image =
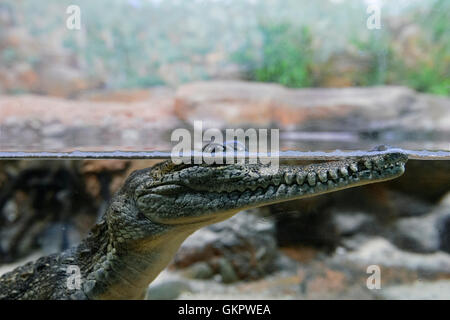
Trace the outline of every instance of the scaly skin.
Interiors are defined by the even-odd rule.
[[[282,165],[276,173],[269,166],[256,164],[210,165],[175,165],[169,160],[155,166],[132,173],[112,200],[106,213],[87,238],[78,246],[62,253],[44,257],[19,267],[0,278],[0,298],[9,299],[142,299],[148,285],[169,263],[184,240],[199,228],[227,219],[242,210],[336,191],[351,187],[393,179],[403,174],[407,157],[399,152],[381,155],[301,166]],[[69,289],[67,269],[71,264],[80,267],[82,284],[80,289]]]

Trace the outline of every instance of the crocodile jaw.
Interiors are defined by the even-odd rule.
[[[400,153],[388,153],[381,155],[364,157],[359,159],[351,159],[300,166],[285,165],[274,171],[270,166],[252,165],[204,166],[193,166],[166,174],[163,182],[154,183],[148,188],[137,190],[137,203],[139,208],[145,208],[144,214],[150,219],[155,222],[168,225],[205,225],[223,220],[242,210],[291,200],[304,198],[357,186],[393,179],[403,174],[407,157]]]

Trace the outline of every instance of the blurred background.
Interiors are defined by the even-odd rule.
[[[1,45],[1,92],[10,94],[33,93],[72,97],[97,89],[144,88],[163,85],[173,87],[188,82],[213,79],[244,79],[263,82],[274,82],[290,87],[340,87],[384,85],[405,85],[418,91],[448,96],[450,92],[449,71],[450,66],[448,33],[450,4],[444,0],[363,1],[358,0],[280,1],[254,0],[183,1],[175,0],[124,0],[70,1],[48,0],[43,2],[3,0],[0,7]],[[67,17],[66,8],[74,3],[81,8],[81,30],[70,30],[65,28]],[[380,7],[380,29],[367,29],[367,21],[374,11],[366,11],[371,4]]]
[[[280,149],[308,151],[347,150],[368,150],[380,144],[430,152],[450,152],[450,1],[440,0],[315,0],[77,0],[0,0],[0,151],[147,150],[171,151],[170,133],[177,128],[192,129],[194,121],[202,120],[205,128],[280,128]],[[151,286],[147,298],[218,298],[371,299],[450,298],[450,159],[437,161],[409,160],[405,175],[394,181],[240,213],[228,221],[201,230],[187,240],[168,269]],[[160,160],[74,160],[70,161],[2,160],[0,164],[0,274],[22,262],[78,244],[103,212],[114,193],[132,170],[153,165]],[[382,289],[372,290],[366,286],[368,265],[380,266]],[[73,4],[79,7],[79,15],[67,9]]]

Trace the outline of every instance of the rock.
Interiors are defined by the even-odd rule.
[[[148,300],[170,300],[178,298],[181,294],[187,292],[191,292],[191,288],[188,283],[182,280],[167,280],[169,281],[162,282],[153,286],[150,286],[147,292],[145,299]]]
[[[66,128],[63,124],[59,123],[52,123],[54,124],[49,124],[45,126],[42,127],[42,135],[45,137],[61,137],[65,134]]]
[[[97,126],[102,125],[105,121],[105,110],[108,110],[107,116],[111,117],[112,122],[110,125],[114,124],[122,128],[131,128],[142,127],[144,123],[152,122],[165,123],[172,123],[171,118],[173,114],[172,100],[171,97],[158,97],[153,100],[149,100],[132,103],[122,103],[79,101],[28,95],[21,96],[0,96],[0,120],[7,121],[11,116],[21,121],[38,119],[41,123],[49,124],[52,120],[56,123],[62,123],[66,125],[74,125],[76,120],[78,121],[83,120],[84,125],[92,125]]]
[[[408,300],[446,300],[450,299],[450,280],[440,280],[432,282],[426,281],[417,281],[411,284],[393,285],[394,286],[383,287],[382,290],[378,290],[376,293],[378,297],[383,299]]]
[[[72,97],[81,92],[91,87],[95,86],[82,71],[69,66],[61,64],[55,65],[47,65],[39,70],[39,82],[37,92],[59,97]]]
[[[440,249],[450,254],[450,193],[448,193],[443,199],[440,204],[438,208],[436,213],[442,217],[437,223],[439,233],[439,237]]]
[[[214,275],[214,271],[210,265],[206,262],[198,262],[189,266],[183,270],[183,275],[189,278],[198,279],[209,279],[213,277]]]
[[[336,295],[340,292],[344,292],[350,285],[350,280],[348,275],[341,271],[329,267],[321,263],[313,263],[314,267],[300,268],[299,273],[301,278],[300,289],[308,298],[317,298],[318,296],[322,296],[332,294]]]
[[[343,236],[347,236],[352,235],[357,233],[366,232],[372,227],[375,222],[375,218],[374,217],[362,212],[348,213],[339,213],[337,212],[332,215],[333,222],[336,230],[339,234]]]
[[[343,255],[336,254],[333,258],[336,262],[341,262],[345,261],[362,266],[377,265],[386,267],[401,268],[432,274],[440,274],[450,276],[450,255],[442,252],[438,252],[430,254],[424,254],[405,252],[398,249],[386,239],[380,237],[376,237],[369,240],[362,244],[355,250]]]
[[[450,192],[430,213],[419,217],[414,217],[399,219],[396,223],[393,229],[388,233],[392,235],[391,238],[397,246],[410,251],[419,252],[435,252],[441,250],[449,252],[448,249],[448,239],[450,230],[448,227],[448,221],[450,221]]]
[[[106,91],[96,91],[85,93],[79,94],[78,99],[82,100],[86,100],[100,102],[123,102],[127,103],[140,101],[144,101],[150,99],[151,93],[150,95],[150,90],[134,89],[128,90]]]
[[[78,101],[29,95],[15,96],[0,96],[0,126],[2,131],[0,137],[0,143],[7,146],[12,151],[20,147],[21,151],[26,150],[48,150],[85,147],[98,151],[123,149],[124,147],[141,150],[149,149],[170,150],[173,145],[167,137],[174,128],[182,126],[175,116],[173,110],[173,99],[169,91],[161,91],[152,95],[150,89],[150,98],[133,102],[102,102]]]
[[[231,262],[224,258],[220,258],[222,259],[219,259],[219,273],[221,277],[223,283],[231,283],[235,282],[239,280],[237,275]]]
[[[440,249],[445,252],[450,253],[450,217],[448,214],[446,217],[441,220],[439,226],[438,224]]]
[[[284,129],[295,128],[305,130],[342,131],[393,129],[426,130],[446,130],[450,125],[449,99],[420,94],[404,87],[336,88],[290,89],[275,84],[257,83],[238,81],[210,81],[192,83],[180,86],[176,93],[175,111],[179,118],[192,124],[194,120],[203,119],[207,127],[269,127],[273,125]]]
[[[319,196],[308,199],[304,199],[282,203],[269,207],[270,212],[274,217],[276,225],[276,234],[277,242],[281,247],[298,246],[304,246],[318,248],[321,250],[328,251],[333,249],[339,241],[339,236],[336,231],[332,221],[332,213],[328,209],[330,204],[330,198],[326,196]]]
[[[439,234],[436,223],[437,217],[435,216],[424,216],[426,217],[408,218],[401,219],[396,224],[392,234],[393,241],[397,246],[405,250],[416,252],[429,253],[438,251],[440,247],[439,238]]]
[[[207,263],[214,274],[220,274],[224,282],[231,282],[241,279],[256,279],[272,271],[278,255],[274,233],[274,224],[269,220],[263,220],[254,215],[247,212],[242,212],[227,220],[217,224],[206,227],[196,232],[185,241],[176,255],[171,267],[179,269],[190,267],[187,272],[190,276],[202,278],[206,276],[211,277],[210,273],[202,263]]]

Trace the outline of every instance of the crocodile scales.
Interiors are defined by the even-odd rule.
[[[34,262],[27,263],[0,277],[0,299],[140,299],[144,297],[147,287],[169,263],[184,240],[199,228],[222,221],[245,209],[323,194],[361,185],[393,179],[403,174],[407,157],[404,153],[393,153],[305,165],[281,165],[276,172],[270,166],[258,164],[202,165],[175,165],[169,160],[159,163],[153,167],[133,172],[111,201],[104,215],[91,231],[88,237],[77,246],[61,253],[43,257]],[[69,266],[77,266],[81,273],[81,285],[78,289],[68,286],[68,271]]]

